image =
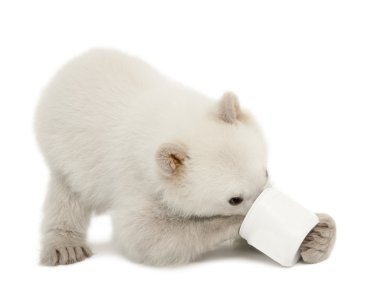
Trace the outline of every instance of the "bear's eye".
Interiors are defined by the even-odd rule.
[[[239,204],[243,201],[243,198],[239,197],[234,197],[230,199],[229,202],[231,205],[235,206]]]

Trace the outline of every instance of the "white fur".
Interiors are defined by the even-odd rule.
[[[266,148],[259,129],[251,116],[244,112],[228,112],[241,109],[238,105],[226,109],[235,99],[231,98],[224,105],[163,76],[151,67],[140,60],[117,51],[105,50],[91,50],[68,63],[59,71],[44,91],[37,113],[36,124],[37,137],[51,172],[52,180],[45,206],[45,218],[43,224],[43,247],[41,259],[44,264],[63,264],[79,260],[75,247],[85,247],[85,232],[91,212],[102,213],[108,211],[112,213],[116,241],[125,254],[136,261],[158,265],[187,262],[216,247],[225,240],[235,239],[243,216],[266,184]],[[156,157],[157,151],[164,143],[175,144],[183,148],[186,158],[179,165],[183,170],[172,176],[162,170]],[[241,204],[233,206],[228,203],[229,199],[236,196],[245,198]],[[53,208],[58,208],[62,213],[58,216]]]

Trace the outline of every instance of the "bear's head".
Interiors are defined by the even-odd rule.
[[[261,131],[251,115],[241,109],[237,97],[229,92],[224,94],[220,101],[207,113],[206,121],[202,119],[197,126],[196,119],[192,129],[177,140],[163,144],[157,149],[156,160],[161,181],[160,193],[163,201],[167,206],[183,215],[190,216],[243,215],[247,213],[253,202],[268,184],[267,159],[267,150]]]

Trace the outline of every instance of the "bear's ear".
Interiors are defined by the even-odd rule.
[[[163,143],[158,149],[156,153],[156,161],[161,171],[165,174],[170,176],[174,175],[178,175],[179,173],[183,172],[185,165],[185,161],[188,157],[186,152],[188,152],[186,148],[183,144],[177,143]]]
[[[237,96],[232,92],[228,92],[224,93],[220,100],[218,104],[218,118],[223,121],[227,123],[234,124],[238,122],[239,121],[243,122],[249,117],[244,113],[243,113],[240,107],[239,101]]]

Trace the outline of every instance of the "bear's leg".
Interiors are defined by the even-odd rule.
[[[129,248],[127,251],[129,256],[140,262],[155,265],[163,265],[182,264],[187,263],[198,258],[203,254],[207,252],[219,248],[224,242],[234,240],[239,238],[239,228],[245,216],[216,216],[207,218],[179,218],[173,217],[157,218],[153,218],[133,226],[135,235],[130,235],[130,240],[123,243]],[[130,222],[127,226],[131,226]],[[141,237],[138,233],[142,233]],[[143,219],[136,219],[141,221]]]
[[[307,263],[316,263],[320,262],[324,260],[328,257],[332,250],[335,242],[336,232],[336,228],[334,220],[329,216],[325,214],[317,214],[319,218],[319,222],[307,236],[303,242],[301,246],[301,256],[303,261]]]
[[[194,233],[194,249],[202,249],[199,255],[209,251],[214,250],[224,244],[224,242],[231,241],[231,245],[242,239],[239,234],[239,230],[242,223],[245,217],[236,215],[234,216],[226,216],[214,217],[202,219],[192,225],[190,221],[189,230],[189,234]]]
[[[91,212],[80,200],[77,193],[71,191],[62,176],[52,173],[48,191],[44,206],[44,215],[42,225],[42,246],[40,260],[42,264],[51,266],[75,263],[80,261],[90,256],[91,252],[85,241],[86,237],[86,233],[89,222]]]

